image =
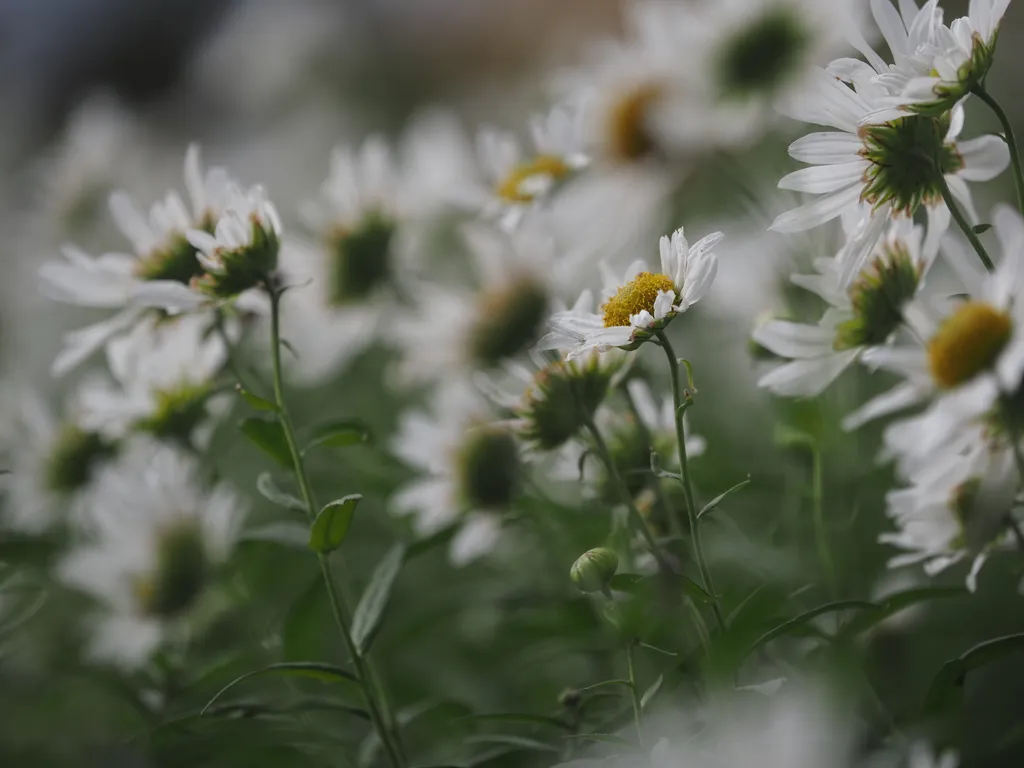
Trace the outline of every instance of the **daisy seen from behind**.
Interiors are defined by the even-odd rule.
[[[604,265],[604,301],[598,313],[578,309],[555,313],[549,322],[553,332],[546,336],[542,344],[543,348],[570,348],[565,359],[570,360],[591,350],[606,351],[614,347],[631,349],[652,338],[661,331],[678,315],[686,311],[705,295],[714,279],[717,269],[717,257],[712,249],[724,236],[719,232],[711,233],[690,246],[681,227],[670,236],[663,236],[660,241],[660,273],[645,271],[645,263],[639,260],[630,265],[621,281]]]
[[[202,485],[197,460],[184,452],[148,438],[136,438],[127,445],[118,461],[104,468],[89,496],[83,524],[83,537],[59,564],[58,575],[65,584],[94,598],[100,606],[92,621],[91,653],[96,659],[129,669],[142,666],[165,641],[187,637],[189,615],[216,575],[216,568],[229,558],[246,511],[236,493],[224,483],[209,488]]]

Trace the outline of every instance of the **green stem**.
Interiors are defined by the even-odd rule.
[[[996,269],[989,255],[971,225],[960,210],[941,171],[935,173],[935,181],[952,216],[980,258],[987,271],[992,272]]]
[[[987,92],[983,86],[979,85],[972,92],[988,105],[999,121],[1004,131],[1003,137],[1008,147],[1013,174],[1019,211],[1024,215],[1024,168],[1022,168],[1019,151],[1012,126],[1008,116],[995,99]]]
[[[631,695],[633,708],[635,725],[637,732],[638,745],[642,748],[644,747],[641,717],[642,717],[642,706],[640,693],[636,681],[634,650],[634,643],[631,639],[626,646],[626,654]]]
[[[379,694],[375,690],[374,680],[367,670],[366,663],[350,632],[351,612],[347,602],[339,593],[332,575],[328,557],[318,553],[319,564],[330,601],[334,617],[347,650],[352,660],[362,689],[368,712],[391,764],[396,768],[404,768],[404,763],[396,747],[378,704]],[[317,513],[317,505],[295,436],[294,430],[284,397],[281,359],[280,320],[280,303],[281,293],[274,285],[271,278],[266,283],[271,305],[271,346],[274,394],[279,418],[288,446],[293,466],[310,522],[314,520]]]
[[[820,447],[815,445],[812,452],[812,477],[813,517],[816,542],[820,560],[829,586],[830,595],[834,599],[837,593],[835,569],[824,521],[823,488],[823,464]]]
[[[678,447],[681,478],[695,558],[702,578],[702,586],[712,599],[712,608],[721,632],[726,633],[726,623],[704,554],[687,454],[684,420],[684,409],[678,359],[668,338],[662,330],[656,334],[669,362],[673,395],[675,427]]]

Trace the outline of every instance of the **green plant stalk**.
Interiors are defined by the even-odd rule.
[[[1011,122],[1008,116],[998,103],[987,91],[982,84],[972,90],[994,113],[1002,126],[1004,133],[1003,137],[1008,147],[1017,196],[1018,208],[1024,215],[1024,170],[1022,166],[1018,147]]]
[[[626,655],[632,703],[634,715],[634,720],[637,733],[638,745],[642,748],[644,747],[641,717],[642,717],[642,707],[641,698],[636,679],[634,652],[634,642],[631,638],[627,643],[625,651]]]
[[[823,464],[820,447],[815,445],[812,451],[812,476],[813,518],[816,542],[820,560],[828,584],[831,597],[835,599],[837,595],[836,573],[824,521],[823,488]]]
[[[941,171],[937,171],[935,175],[935,181],[952,216],[976,252],[988,272],[993,272],[995,268],[993,261],[976,233],[959,208]]]
[[[683,402],[678,359],[668,338],[662,330],[656,334],[669,362],[674,406],[674,417],[679,456],[680,472],[695,559],[701,575],[703,588],[711,596],[714,615],[722,633],[726,633],[726,623],[707,563],[704,553],[688,462],[685,433]]]
[[[368,672],[365,661],[350,632],[351,611],[347,603],[338,592],[327,556],[317,553],[318,560],[331,605],[334,617],[347,650],[353,661],[363,692],[368,712],[393,768],[404,768],[405,764],[393,741],[393,736],[386,724],[378,704],[379,693],[375,689],[374,680]],[[274,397],[279,411],[278,415],[291,455],[293,466],[310,522],[315,518],[317,512],[316,503],[298,446],[284,396],[280,348],[280,303],[281,293],[273,284],[272,279],[267,279],[266,284],[271,304],[271,345]]]

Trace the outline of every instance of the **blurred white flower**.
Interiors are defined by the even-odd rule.
[[[212,227],[227,201],[230,183],[225,172],[218,167],[202,173],[198,147],[192,144],[186,152],[184,173],[189,205],[173,190],[150,208],[148,219],[125,192],[115,192],[110,199],[110,210],[115,223],[132,245],[132,253],[107,253],[94,258],[70,244],[63,247],[64,260],[47,262],[39,270],[43,291],[51,299],[81,306],[116,309],[121,311],[104,321],[72,331],[65,336],[63,349],[54,362],[53,369],[56,375],[65,373],[103,346],[112,337],[131,327],[145,311],[145,304],[139,301],[139,288],[147,284],[170,284],[182,289],[203,270],[194,247],[186,237],[192,227]]]
[[[541,342],[541,349],[570,348],[565,359],[570,360],[591,350],[603,352],[615,347],[627,348],[651,338],[654,332],[663,328],[678,314],[684,312],[704,296],[714,279],[717,269],[717,258],[712,249],[724,236],[718,232],[708,235],[690,246],[681,227],[670,236],[662,237],[660,243],[661,270],[658,274],[645,271],[645,263],[640,259],[630,265],[621,281],[602,263],[605,302],[601,306],[599,315],[591,309],[578,308],[554,314],[549,322],[552,330]]]
[[[817,396],[869,348],[888,345],[903,324],[903,306],[917,295],[923,285],[924,278],[938,251],[938,237],[924,238],[924,229],[908,220],[893,221],[885,236],[875,245],[868,264],[845,290],[839,281],[839,266],[835,259],[818,259],[816,275],[792,275],[793,282],[817,294],[828,303],[829,308],[816,326],[776,319],[760,325],[752,335],[755,342],[788,362],[773,369],[760,378],[758,385],[782,396]],[[862,422],[867,417],[863,414],[847,424]]]
[[[67,585],[93,596],[103,607],[94,618],[91,651],[97,659],[132,669],[144,664],[173,631],[187,627],[188,614],[214,576],[216,567],[229,557],[244,517],[244,507],[234,491],[222,483],[210,489],[201,486],[197,460],[185,452],[142,437],[127,443],[118,461],[104,468],[91,491],[84,516],[83,538],[59,565],[58,575]]]
[[[940,120],[914,115],[872,125],[861,125],[866,118],[885,104],[886,90],[874,82],[875,71],[858,61],[840,60],[828,71],[816,70],[812,85],[788,111],[793,118],[840,129],[832,132],[811,133],[790,145],[789,155],[812,166],[790,173],[779,182],[779,187],[819,196],[815,199],[777,217],[770,228],[783,233],[807,230],[846,214],[854,221],[848,244],[840,259],[840,283],[843,288],[861,271],[870,252],[893,216],[912,216],[923,204],[932,218],[931,224],[937,232],[948,227],[950,217],[935,179],[934,164],[939,163],[946,184],[971,221],[978,221],[967,182],[990,180],[1005,169],[1010,159],[1004,142],[995,135],[961,142],[957,140],[964,122],[963,109],[958,106]],[[863,68],[848,66],[848,61]]]
[[[215,393],[216,380],[226,364],[228,352],[223,339],[211,328],[211,319],[204,315],[186,315],[165,317],[152,314],[145,317],[128,333],[112,340],[107,347],[107,361],[114,381],[96,378],[84,381],[79,392],[83,425],[109,439],[124,438],[134,431],[145,432],[162,439],[175,440],[186,446],[204,446],[212,430],[211,413],[221,413],[230,393]],[[232,324],[231,336],[237,335],[237,327]]]
[[[515,437],[506,426],[492,423],[485,403],[475,388],[460,382],[441,388],[432,399],[430,411],[415,411],[404,414],[391,447],[394,454],[421,473],[420,477],[397,491],[391,500],[391,509],[398,515],[411,515],[417,534],[428,536],[453,523],[459,522],[459,528],[450,545],[450,558],[454,565],[463,565],[491,551],[497,544],[501,533],[502,515],[510,506],[518,490],[522,472]]]

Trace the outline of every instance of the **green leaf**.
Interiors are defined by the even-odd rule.
[[[808,611],[782,623],[759,637],[748,649],[748,654],[756,649],[781,636],[799,631],[805,625],[816,617],[827,614],[850,610],[871,610],[877,608],[876,604],[867,601],[851,600],[843,600],[823,605]]]
[[[854,636],[875,626],[891,616],[916,604],[936,599],[943,599],[968,595],[967,590],[963,587],[926,587],[911,589],[893,594],[877,604],[876,610],[863,613],[858,615],[849,621],[842,629],[842,636]]]
[[[405,562],[408,562],[418,557],[439,546],[447,544],[454,536],[461,527],[461,523],[456,523],[445,527],[433,534],[427,537],[416,541],[408,545],[405,554]]]
[[[774,442],[781,447],[785,448],[794,449],[814,450],[817,445],[817,440],[811,435],[806,432],[784,424],[777,424],[774,433]]]
[[[316,447],[344,447],[371,442],[372,436],[367,426],[362,421],[351,419],[330,421],[319,426],[314,430],[310,441],[303,450],[303,456]]]
[[[241,536],[241,541],[277,543],[286,546],[307,549],[309,540],[308,526],[294,521],[270,523],[244,532]]]
[[[482,735],[471,736],[464,740],[467,743],[478,744],[501,744],[534,751],[553,752],[559,751],[555,746],[533,739],[521,736],[509,734],[480,734]]]
[[[282,466],[293,470],[293,464],[291,455],[282,425],[277,420],[268,420],[256,417],[250,417],[241,422],[240,427],[243,433],[257,446]]]
[[[308,542],[310,549],[322,554],[326,554],[338,548],[344,540],[350,527],[356,507],[363,497],[359,494],[353,494],[330,502],[323,507],[318,514],[310,530]]]
[[[642,575],[633,573],[620,573],[614,575],[609,582],[608,586],[615,591],[632,593],[637,591],[639,584],[646,578]]]
[[[257,395],[243,388],[240,384],[236,384],[236,390],[246,401],[254,409],[260,411],[268,411],[277,413],[280,410],[276,404]]]
[[[351,673],[337,666],[316,662],[283,662],[270,665],[261,669],[246,673],[236,678],[216,693],[201,710],[200,715],[204,715],[222,696],[242,682],[250,678],[264,674],[275,672],[284,674],[308,677],[325,682],[344,682],[358,685],[358,679]]]
[[[685,594],[695,601],[708,604],[712,602],[712,597],[707,591],[693,580],[684,575],[680,574],[679,578],[681,579],[683,590]]]
[[[641,712],[645,711],[651,700],[656,696],[664,682],[664,675],[659,675],[655,681],[642,695],[640,704],[641,706]]]
[[[262,472],[257,476],[256,487],[258,492],[265,498],[275,504],[284,508],[305,513],[307,511],[304,502],[292,495],[281,490],[276,484],[269,472]]]
[[[982,234],[988,231],[993,225],[989,223],[983,223],[976,225],[972,228],[975,234]]]
[[[704,506],[702,510],[698,513],[697,518],[699,520],[706,515],[714,511],[726,497],[740,490],[751,483],[749,475],[746,479],[738,483],[721,494]]]
[[[571,730],[571,726],[559,718],[527,713],[490,713],[488,714],[476,714],[468,716],[464,719],[487,722],[501,722],[531,724],[549,726],[563,730]]]
[[[957,657],[946,662],[934,678],[927,694],[925,708],[927,712],[933,713],[941,710],[956,702],[961,697],[967,674],[972,671],[1012,654],[1024,652],[1024,633],[992,639],[979,644]]]
[[[361,653],[365,653],[369,648],[381,624],[391,593],[394,583],[403,563],[405,555],[405,546],[396,543],[378,565],[357,606],[353,615],[352,630],[353,641]]]

